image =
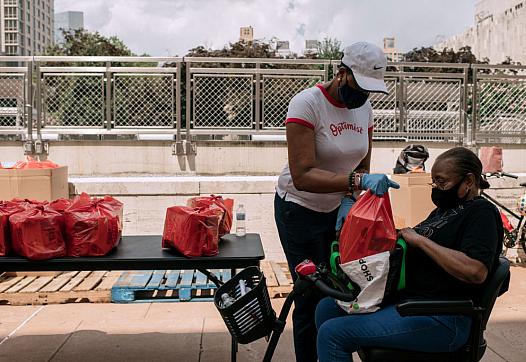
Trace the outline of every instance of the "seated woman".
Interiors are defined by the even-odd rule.
[[[482,164],[474,152],[459,146],[443,153],[436,160],[432,169],[432,200],[437,207],[428,218],[415,227],[401,229],[400,234],[408,244],[406,263],[406,289],[402,299],[471,299],[475,296],[488,276],[496,267],[502,247],[503,226],[496,206],[479,196],[479,190],[489,188],[488,182],[481,177]],[[352,361],[351,354],[360,348],[370,346],[432,352],[447,352],[456,350],[466,343],[469,335],[471,321],[469,317],[457,315],[443,316],[423,316],[401,317],[393,305],[388,305],[373,313],[348,315],[330,298],[325,298],[318,305],[316,312],[316,325],[318,329],[317,346],[320,361]]]

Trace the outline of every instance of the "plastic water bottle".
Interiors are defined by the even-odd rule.
[[[236,299],[232,297],[228,294],[227,293],[223,293],[221,296],[222,302],[222,307],[225,308],[226,308],[232,305],[236,300]]]
[[[242,237],[246,235],[246,212],[243,204],[240,204],[236,211],[236,234],[238,237]]]

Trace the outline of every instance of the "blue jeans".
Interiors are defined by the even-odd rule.
[[[316,325],[318,330],[317,345],[319,361],[323,362],[352,361],[352,353],[363,347],[381,347],[403,349],[427,352],[447,352],[457,350],[467,342],[469,336],[471,321],[470,317],[460,316],[425,316],[401,317],[396,310],[394,305],[387,306],[373,313],[349,315],[341,309],[333,299],[328,297],[320,301],[316,310]]]
[[[335,237],[335,230],[336,218],[338,209],[328,213],[316,212],[289,201],[285,201],[276,194],[274,203],[275,211],[275,219],[281,242],[293,280],[297,279],[294,269],[300,263],[306,259],[310,259],[317,264],[321,262],[329,263],[330,246]],[[316,342],[316,326],[314,320],[314,316],[317,305],[322,296],[312,289],[302,295],[297,295],[294,300],[295,307],[292,315],[294,343],[296,360],[302,362],[317,361]]]

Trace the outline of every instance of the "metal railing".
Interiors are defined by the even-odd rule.
[[[187,131],[193,134],[228,134],[234,132],[238,134],[271,133],[283,133],[288,103],[295,94],[322,81],[328,81],[330,60],[255,59],[235,58],[188,58],[184,59],[186,67],[186,121]]]
[[[511,143],[526,142],[526,66],[500,65],[478,65],[473,65],[473,93],[472,142],[496,142]]]
[[[40,139],[47,134],[93,134],[97,135],[160,133],[172,135],[175,141],[190,140],[196,136],[278,134],[283,135],[288,104],[293,96],[303,89],[330,80],[330,73],[336,73],[341,61],[297,59],[138,57],[0,57],[0,134],[17,134],[27,140]],[[374,111],[375,139],[429,140],[450,141],[466,144],[488,142],[519,142],[526,138],[526,67],[437,63],[399,63],[388,63],[386,78],[389,94],[372,94],[370,98]]]
[[[180,137],[181,133],[181,58],[171,57],[46,57],[34,57],[37,117],[37,129],[42,133],[77,134],[156,132],[172,132]]]

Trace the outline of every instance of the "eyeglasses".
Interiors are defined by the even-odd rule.
[[[432,182],[427,184],[434,188],[441,190],[445,190],[448,183],[447,181],[439,181],[437,182]]]
[[[452,182],[451,180],[446,180],[441,179],[437,180],[432,180],[434,181],[428,184],[433,188],[440,189],[438,190],[443,190],[447,189],[448,184]],[[467,176],[464,176],[455,183],[459,183],[462,182],[465,178]]]

